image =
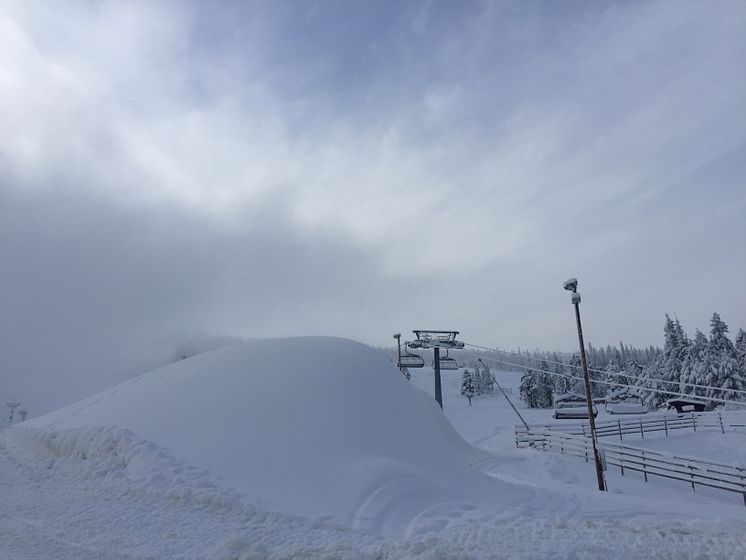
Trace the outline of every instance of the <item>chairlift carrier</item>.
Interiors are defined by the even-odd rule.
[[[448,355],[448,350],[446,350],[445,356],[440,357],[440,370],[458,370],[458,364],[456,360]],[[433,360],[432,366],[435,365]]]

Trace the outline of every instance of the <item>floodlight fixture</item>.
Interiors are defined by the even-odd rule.
[[[569,291],[576,292],[578,283],[578,280],[575,278],[571,278],[564,282],[564,289]]]

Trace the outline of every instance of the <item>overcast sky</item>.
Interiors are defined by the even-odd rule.
[[[319,334],[345,336],[373,344],[390,344],[392,333],[417,328],[457,328],[467,341],[492,346],[572,350],[577,345],[572,308],[561,283],[570,276],[579,277],[586,336],[593,344],[661,345],[664,313],[677,314],[688,332],[706,328],[714,310],[736,331],[746,325],[746,12],[743,1],[687,2],[277,2],[45,2],[0,0],[0,327],[1,399],[23,379],[101,379],[185,337],[205,334],[250,337]]]

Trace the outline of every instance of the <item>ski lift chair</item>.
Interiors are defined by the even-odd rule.
[[[425,364],[424,359],[419,355],[414,353],[406,352],[402,354],[398,364],[397,364],[399,368],[423,368]]]
[[[449,357],[447,349],[445,356],[440,357],[440,370],[458,370],[458,365],[457,361],[453,358]],[[434,361],[433,366],[434,368]]]

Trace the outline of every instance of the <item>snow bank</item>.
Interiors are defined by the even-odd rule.
[[[482,475],[469,466],[485,455],[467,444],[452,428],[430,396],[412,388],[381,352],[352,341],[325,336],[257,341],[211,352],[161,368],[95,396],[27,423],[32,427],[46,429],[50,435],[47,444],[57,437],[58,449],[64,449],[67,436],[53,435],[52,431],[117,426],[168,449],[179,460],[222,477],[227,484],[268,509],[315,517],[327,517],[348,526],[384,533],[401,534],[412,520],[442,503],[493,502],[515,507],[537,497],[533,491]],[[75,450],[90,432],[80,432]]]

